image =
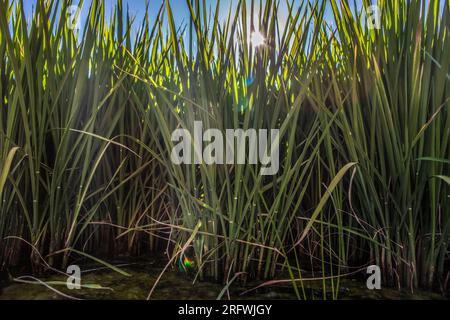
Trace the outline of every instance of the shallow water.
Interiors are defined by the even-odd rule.
[[[91,287],[78,290],[69,290],[66,286],[67,278],[61,275],[45,276],[38,279],[50,286],[55,290],[53,290],[40,283],[18,283],[12,279],[6,282],[0,283],[0,300],[51,300],[68,299],[66,295],[79,299],[122,300],[141,300],[146,299],[152,287],[162,270],[161,266],[151,262],[145,261],[126,265],[120,268],[131,275],[128,277],[113,271],[96,266],[85,266],[81,278],[81,285]],[[217,299],[224,286],[210,282],[193,282],[195,276],[173,268],[166,271],[157,286],[151,298],[158,300],[192,300]],[[412,295],[410,292],[387,289],[372,291],[366,288],[365,283],[349,279],[342,279],[338,295],[340,299],[377,299],[403,300],[420,299],[443,299],[443,295],[427,292],[416,292]],[[243,295],[244,292],[259,285],[261,283],[253,283],[243,286],[236,283],[229,288],[230,299],[251,300],[293,300],[297,298],[291,285],[280,285],[262,288]],[[304,287],[309,299],[323,299],[322,282],[307,282]],[[326,296],[332,298],[331,288],[327,288]],[[222,299],[227,299],[229,295],[225,293]],[[26,279],[32,281],[37,280]]]

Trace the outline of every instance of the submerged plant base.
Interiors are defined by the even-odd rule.
[[[18,283],[13,280],[0,283],[0,300],[59,300],[68,298],[50,289],[43,284],[43,282],[62,293],[77,299],[98,300],[142,300],[146,299],[150,290],[162,269],[158,263],[151,264],[147,261],[129,264],[121,269],[130,274],[129,278],[108,269],[101,269],[97,266],[85,266],[85,270],[95,270],[90,272],[83,273],[81,285],[90,287],[77,290],[70,290],[65,286],[67,278],[61,275],[55,275],[39,278],[42,283]],[[160,300],[216,300],[223,289],[222,285],[210,282],[194,282],[192,275],[180,271],[173,267],[164,274],[151,299]],[[394,289],[368,290],[363,282],[352,279],[343,279],[340,290],[339,299],[348,300],[434,300],[445,299],[441,294],[426,292],[416,292],[412,294],[406,291],[399,291]],[[230,299],[249,300],[295,300],[296,296],[290,284],[266,287],[243,294],[250,289],[256,287],[261,283],[252,283],[242,286],[236,283],[229,288]],[[324,295],[321,281],[305,283],[305,290],[309,299],[323,299]],[[331,299],[332,293],[327,291],[326,296]],[[229,295],[225,294],[222,299],[227,299]]]

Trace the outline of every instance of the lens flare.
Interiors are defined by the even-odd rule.
[[[254,82],[255,78],[251,73],[248,78],[246,80],[246,85],[247,87],[251,86]]]
[[[185,273],[188,269],[192,269],[194,266],[194,260],[189,259],[189,258],[184,255],[181,256],[179,260],[179,263],[178,263],[180,271],[185,271]]]

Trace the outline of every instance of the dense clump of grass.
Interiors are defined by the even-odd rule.
[[[22,3],[11,4],[1,1],[1,29],[2,73],[1,90],[2,94],[1,133],[3,155],[12,148],[19,147],[3,194],[2,217],[9,223],[18,219],[17,226],[1,236],[22,236],[35,248],[30,251],[35,267],[43,264],[37,254],[45,255],[73,247],[86,249],[99,247],[106,252],[111,252],[110,241],[120,233],[99,223],[104,222],[127,228],[142,221],[139,209],[154,210],[164,172],[153,165],[153,159],[138,155],[139,149],[132,151],[133,141],[126,136],[138,137],[143,140],[149,135],[138,126],[129,127],[128,123],[139,123],[140,117],[133,112],[129,89],[134,81],[126,81],[127,73],[113,66],[129,69],[133,61],[129,59],[124,38],[128,33],[128,49],[131,49],[130,21],[125,25],[121,6],[118,7],[108,27],[105,22],[104,4],[98,1],[92,3],[84,31],[76,33],[68,28],[64,13],[69,3],[58,6],[58,2],[39,2],[28,25]],[[133,246],[135,234],[129,232],[126,250]],[[48,259],[51,266],[56,256],[52,255]],[[126,139],[130,148],[123,145]]]
[[[383,266],[385,279],[396,284],[402,284],[432,286],[435,276],[442,277],[447,256],[450,227],[448,185],[435,177],[448,173],[449,167],[437,159],[450,159],[449,128],[449,62],[450,42],[449,33],[450,19],[449,2],[437,1],[425,1],[400,2],[380,1],[382,30],[370,30],[349,13],[349,3],[341,0],[339,8],[336,2],[332,5],[340,37],[336,44],[340,52],[347,53],[341,59],[345,73],[330,64],[329,74],[334,74],[336,78],[329,81],[339,83],[339,90],[333,89],[329,96],[330,103],[342,109],[332,130],[335,140],[331,143],[344,161],[358,161],[359,169],[354,178],[350,211],[352,215],[360,217],[358,224],[371,238],[384,245],[370,243],[370,256],[378,265]]]
[[[88,252],[97,256],[165,250],[171,262],[188,255],[194,260],[199,276],[226,282],[243,274],[243,278],[272,279],[283,267],[290,273],[296,293],[303,298],[302,279],[310,273],[338,293],[340,275],[352,272],[356,266],[375,264],[382,266],[386,282],[403,287],[444,285],[448,272],[450,217],[449,189],[450,129],[449,2],[434,1],[380,1],[382,29],[372,31],[361,17],[361,12],[346,1],[287,2],[287,21],[280,22],[278,1],[266,1],[258,7],[255,1],[238,1],[222,22],[219,3],[212,9],[200,1],[186,1],[191,20],[181,28],[175,22],[170,1],[165,2],[153,22],[147,14],[141,23],[133,20],[119,2],[107,20],[103,1],[93,0],[84,26],[79,32],[68,29],[65,11],[70,3],[39,1],[30,21],[26,20],[22,3],[2,0],[0,4],[0,170],[0,267],[14,264],[25,252],[34,268],[65,266],[75,253]],[[276,176],[260,176],[260,165],[175,165],[170,161],[172,132],[179,128],[193,129],[194,121],[202,121],[206,129],[280,129],[280,170]],[[265,43],[256,47],[250,40],[255,30],[264,35]],[[327,8],[333,12],[334,22],[331,26],[325,18]]]

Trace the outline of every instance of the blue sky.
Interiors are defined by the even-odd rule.
[[[137,21],[140,21],[143,17],[145,12],[146,4],[149,1],[149,12],[152,13],[157,14],[159,8],[164,0],[123,0],[124,8],[129,8],[131,14],[136,16]],[[182,21],[186,16],[188,12],[186,5],[185,0],[171,0],[171,4],[172,4],[177,21]],[[26,11],[27,16],[30,15],[38,0],[24,0]],[[117,0],[105,0],[106,8],[106,12],[109,13],[117,2]],[[85,0],[82,9],[81,17],[86,16],[90,5],[91,0]],[[77,6],[79,2],[75,0],[73,4]],[[211,3],[211,0],[207,1]]]
[[[149,2],[149,11],[151,19],[155,17],[163,1],[164,0],[123,0],[124,8],[129,8],[131,15],[136,17],[136,22],[141,21],[145,13],[146,3]],[[170,0],[171,5],[174,13],[175,19],[177,24],[182,24],[183,22],[187,22],[189,15],[189,11],[185,0]],[[235,6],[238,0],[221,0],[221,7],[222,19],[226,18],[230,4]],[[24,0],[26,11],[26,15],[29,17],[38,0]],[[81,12],[81,20],[86,17],[91,1],[89,0],[85,0]],[[285,1],[281,1],[280,4],[281,8],[279,17],[282,22],[286,17],[282,16],[287,14],[286,5]],[[106,8],[106,12],[109,13],[117,2],[117,0],[105,0]],[[218,0],[206,0],[207,5],[214,9]],[[78,1],[74,0],[72,4],[77,5]],[[259,1],[254,2],[259,4]]]

